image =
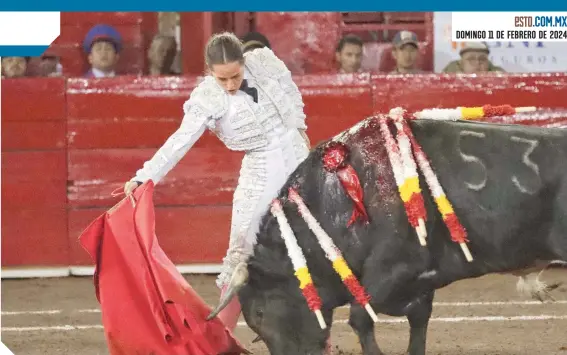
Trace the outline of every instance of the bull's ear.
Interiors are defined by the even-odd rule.
[[[234,296],[236,296],[239,290],[247,283],[248,279],[248,271],[246,262],[241,262],[236,266],[234,270],[228,286],[220,301],[218,306],[207,316],[206,320],[212,319],[218,315],[230,302]]]

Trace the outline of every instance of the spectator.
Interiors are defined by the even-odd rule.
[[[467,42],[459,52],[460,60],[450,62],[443,70],[444,73],[461,73],[470,74],[488,72],[506,72],[503,68],[493,65],[488,57],[490,51],[485,42]]]
[[[343,37],[339,42],[336,49],[336,60],[340,66],[339,73],[354,73],[359,72],[361,68],[363,48],[363,42],[358,36],[349,34]]]
[[[241,40],[243,44],[243,49],[244,53],[254,50],[254,49],[266,47],[272,49],[269,40],[262,34],[258,32],[248,32]]]
[[[62,76],[62,65],[60,64],[59,57],[53,54],[48,53],[44,53],[40,58],[39,66],[39,76],[48,77],[58,77]]]
[[[177,43],[175,37],[171,36],[157,34],[153,39],[148,51],[149,69],[149,75],[177,75],[180,73],[176,73],[171,69],[177,52]]]
[[[117,63],[119,58],[119,54],[121,50],[122,42],[120,34],[112,26],[100,24],[93,27],[87,34],[84,40],[83,45],[85,51],[88,56],[88,61],[92,68],[85,74],[85,77],[95,78],[110,77],[114,77]]]
[[[1,57],[1,72],[3,78],[17,78],[26,76],[27,68],[28,63],[31,57],[11,56],[13,57]]]
[[[392,42],[393,46],[392,54],[396,63],[396,68],[391,72],[400,74],[413,73],[422,73],[423,71],[416,67],[418,55],[419,55],[419,44],[417,35],[413,32],[404,30],[397,33],[394,37]]]

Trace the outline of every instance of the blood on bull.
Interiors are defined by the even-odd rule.
[[[420,170],[418,192],[423,198],[423,213],[426,241],[424,246],[418,239],[419,226],[411,223],[412,210],[402,197],[402,191],[394,173],[385,138],[380,129],[381,117],[370,117],[351,129],[318,146],[290,177],[279,193],[278,199],[297,244],[301,249],[321,302],[321,311],[326,327],[322,329],[300,289],[278,218],[269,212],[264,216],[252,257],[237,268],[225,297],[211,315],[215,316],[234,296],[238,295],[246,322],[266,344],[271,354],[323,354],[335,308],[351,303],[349,323],[359,338],[364,354],[382,354],[374,335],[374,321],[337,274],[314,233],[289,194],[290,189],[298,193],[313,216],[329,236],[370,298],[370,308],[382,314],[407,317],[411,334],[407,350],[410,355],[425,355],[428,323],[431,316],[435,291],[456,281],[496,273],[506,273],[520,276],[519,288],[536,298],[544,299],[556,285],[547,285],[536,278],[527,278],[528,274],[539,271],[554,262],[567,262],[567,144],[567,130],[461,121],[416,119],[407,122],[413,146],[422,150],[432,171],[423,171],[424,164],[415,164]],[[350,224],[357,203],[336,174],[325,167],[325,154],[333,142],[341,142],[348,150],[348,162],[359,180],[363,206],[369,222],[361,218]],[[388,129],[393,132],[401,126],[389,124]]]

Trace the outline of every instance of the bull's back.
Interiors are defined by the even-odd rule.
[[[423,120],[412,122],[412,131],[428,156],[446,194],[462,222],[470,234],[476,234],[478,238],[492,236],[512,237],[521,230],[526,232],[544,225],[547,218],[546,214],[553,209],[557,192],[564,183],[567,166],[566,145],[567,139],[566,130],[460,121],[456,122]],[[532,230],[533,233],[544,233],[544,230]]]

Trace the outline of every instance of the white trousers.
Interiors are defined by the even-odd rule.
[[[217,280],[217,284],[220,288],[228,282],[236,265],[242,261],[246,261],[253,251],[261,220],[268,211],[272,200],[277,197],[278,193],[286,182],[289,176],[307,156],[309,152],[305,142],[297,130],[291,130],[283,133],[265,150],[246,153],[243,159],[237,186],[234,193],[229,247],[223,262],[223,269]]]

